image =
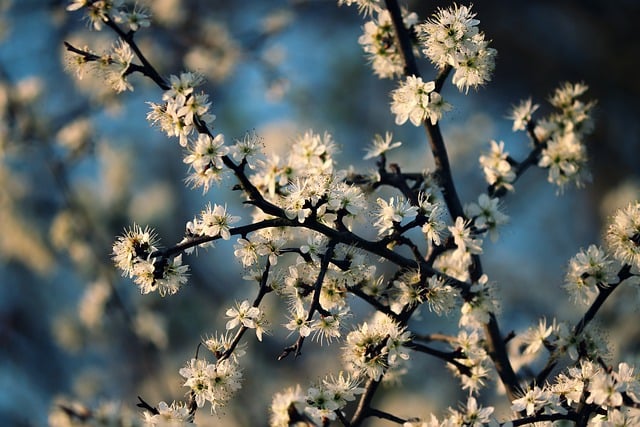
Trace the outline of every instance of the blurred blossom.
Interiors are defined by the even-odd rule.
[[[54,257],[50,250],[46,245],[39,231],[33,227],[22,214],[7,206],[0,205],[0,224],[2,224],[2,233],[0,233],[0,253],[4,259],[17,261],[32,270],[42,275],[49,273],[54,266]]]
[[[60,313],[54,319],[51,326],[53,336],[57,345],[68,352],[75,353],[81,350],[84,343],[84,339],[82,331],[74,316]]]
[[[156,22],[162,25],[166,25],[170,27],[178,26],[184,22],[187,16],[187,9],[183,4],[183,0],[156,0],[149,2],[152,18],[152,22]]]
[[[93,126],[91,120],[84,118],[82,118],[71,122],[58,131],[56,138],[59,144],[73,154],[79,154],[85,150],[88,146],[93,133]]]
[[[98,159],[101,166],[101,176],[99,197],[105,204],[110,205],[114,204],[118,201],[125,195],[132,177],[131,170],[131,164],[132,158],[131,153],[124,149],[118,149],[104,140],[98,144],[97,151]]]
[[[30,103],[34,101],[39,97],[42,92],[44,83],[40,77],[33,76],[31,77],[25,78],[19,81],[16,86],[16,94],[17,102],[24,103]]]
[[[272,12],[262,19],[261,23],[263,32],[269,35],[279,32],[286,28],[293,20],[295,16],[291,10],[287,9],[280,9]]]
[[[105,307],[111,295],[111,288],[108,282],[103,279],[90,284],[88,286],[85,290],[78,307],[78,316],[83,325],[90,329],[98,327],[102,321],[103,316],[105,311]]]
[[[146,309],[142,309],[137,314],[134,320],[134,328],[135,332],[142,340],[147,341],[155,345],[159,349],[166,349],[168,345],[169,341],[166,327],[167,323],[165,317],[155,312]]]
[[[174,197],[173,190],[169,184],[165,182],[159,182],[152,185],[147,189],[134,194],[128,208],[128,213],[129,217],[140,223],[151,223],[159,219],[164,218],[174,209]]]
[[[201,73],[214,82],[219,82],[225,79],[233,72],[241,57],[242,53],[241,47],[232,37],[224,23],[209,21],[203,26],[200,44],[196,44],[185,56],[184,61],[188,68]]]
[[[624,181],[606,192],[600,203],[600,213],[602,218],[607,218],[611,216],[619,209],[621,209],[628,205],[632,200],[640,200],[640,182],[636,180],[628,180]]]

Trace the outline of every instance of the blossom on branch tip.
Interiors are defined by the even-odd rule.
[[[220,356],[230,350],[233,342],[234,337],[228,329],[224,334],[220,334],[216,333],[212,336],[207,337],[201,342],[214,354],[216,358],[220,358]],[[233,348],[232,359],[237,362],[239,358],[246,354],[245,348],[247,344],[238,344]]]
[[[226,325],[227,330],[233,329],[240,325],[249,328],[255,328],[256,325],[255,320],[260,316],[260,309],[251,305],[248,300],[244,300],[239,305],[237,302],[235,308],[230,308],[226,311],[225,315],[230,318]]]
[[[263,138],[258,136],[255,132],[247,132],[243,137],[235,140],[235,144],[231,148],[231,154],[235,161],[246,161],[250,169],[256,169],[257,163],[264,160],[263,150],[264,146]]]
[[[498,237],[498,232],[497,228],[507,223],[510,218],[500,210],[500,199],[496,198],[491,198],[487,195],[483,193],[478,198],[478,202],[465,205],[464,210],[466,216],[473,219],[475,228],[481,232],[488,232],[492,241],[496,241]]]
[[[151,15],[145,8],[141,8],[136,4],[131,11],[120,10],[114,17],[115,22],[128,25],[129,29],[132,31],[137,31],[141,28],[145,28],[149,27],[151,22],[150,19]]]
[[[548,142],[546,147],[542,151],[538,166],[549,169],[548,176],[548,182],[558,185],[560,193],[568,183],[573,182],[579,188],[591,179],[590,172],[586,169],[587,159],[586,149],[575,133],[571,132],[560,135],[556,135]]]
[[[410,334],[405,327],[399,325],[383,314],[377,313],[372,322],[362,324],[355,330],[349,333],[346,338],[346,344],[343,348],[343,359],[348,369],[357,377],[364,377],[379,380],[388,369],[397,369],[410,357],[403,346],[409,339]]]
[[[440,9],[430,20],[416,27],[423,49],[423,53],[437,66],[441,69],[448,65],[454,68],[453,82],[460,91],[467,91],[471,87],[475,88],[489,81],[495,65],[496,50],[488,47],[489,43],[478,29],[479,20],[475,19],[476,14],[471,11],[471,7],[455,5],[445,9]]]
[[[156,245],[160,242],[154,230],[148,227],[143,228],[134,223],[133,226],[127,230],[123,236],[119,236],[113,246],[112,251],[114,263],[122,272],[123,276],[133,277],[136,265],[142,261],[147,261],[151,253],[155,252],[158,249]]]
[[[146,410],[143,414],[144,418],[143,421],[146,426],[151,427],[169,427],[188,426],[195,425],[192,420],[192,417],[187,406],[184,402],[172,402],[170,405],[163,401],[161,401],[157,406],[157,413],[152,413]]]
[[[67,6],[67,11],[75,11],[85,7],[86,9],[87,18],[94,29],[98,31],[102,29],[104,23],[109,19],[112,12],[118,13],[119,8],[123,5],[123,0],[73,0],[72,3]]]
[[[489,281],[487,275],[483,274],[471,287],[469,291],[469,296],[465,297],[465,301],[461,308],[461,316],[459,322],[460,326],[465,326],[474,329],[481,328],[490,321],[490,314],[494,314],[500,312],[500,305],[495,293],[495,284]]]
[[[184,386],[189,388],[195,397],[195,401],[198,407],[203,407],[207,401],[211,404],[211,411],[216,412],[218,408],[227,404],[230,399],[241,387],[241,383],[243,375],[239,365],[231,359],[221,360],[215,364],[211,364],[205,359],[191,359],[185,366],[179,370],[179,374],[186,379]]]
[[[322,345],[325,341],[329,344],[335,339],[341,337],[341,333],[343,326],[342,321],[350,316],[348,305],[346,306],[328,316],[321,316],[313,321],[311,327],[313,331],[313,339]]]
[[[527,346],[524,350],[524,354],[537,354],[544,346],[553,331],[553,325],[547,327],[547,322],[545,318],[539,320],[537,327],[531,327],[524,333],[522,338],[523,342]]]
[[[254,329],[257,337],[259,341],[262,341],[262,336],[266,331],[267,323],[261,308],[253,306],[246,299],[241,303],[236,303],[234,307],[227,309],[225,313],[226,317],[230,318],[226,324],[226,329],[230,330],[240,326],[252,329]]]
[[[215,204],[212,206],[210,202],[200,214],[200,218],[198,220],[194,220],[193,229],[193,233],[196,235],[214,237],[219,236],[225,240],[229,240],[231,236],[230,231],[230,226],[240,220],[240,217],[229,214],[225,206]]]
[[[522,100],[518,105],[512,107],[512,109],[508,117],[514,121],[512,129],[513,131],[522,130],[522,131],[526,130],[528,124],[531,122],[533,113],[539,108],[539,104],[532,104],[531,97],[526,100]]]
[[[287,427],[291,426],[293,421],[290,417],[293,412],[298,418],[302,418],[301,413],[303,412],[306,405],[306,397],[299,385],[294,386],[296,387],[290,387],[284,391],[274,394],[271,405],[270,410],[271,413],[269,423],[270,427]]]
[[[447,111],[451,109],[451,105],[447,103],[435,92],[435,81],[423,82],[422,77],[411,76],[407,77],[405,81],[401,83],[399,87],[392,92],[391,112],[396,115],[395,122],[398,125],[402,125],[409,119],[414,126],[419,126],[428,118],[434,126],[442,116],[442,111]]]
[[[399,225],[404,219],[408,219],[416,217],[418,208],[411,205],[410,202],[401,197],[391,197],[388,202],[381,198],[377,199],[378,208],[376,212],[377,219],[374,224],[374,225],[378,230],[379,235],[391,234],[397,225]]]
[[[546,405],[550,399],[550,391],[535,386],[532,388],[527,389],[521,397],[512,401],[511,411],[518,412],[524,411],[528,417],[534,414]]]
[[[625,208],[617,211],[611,219],[605,237],[608,249],[611,251],[613,258],[623,264],[630,264],[635,274],[640,273],[640,202],[636,202],[631,203]]]
[[[508,161],[509,153],[504,151],[504,141],[497,142],[492,139],[490,153],[481,155],[479,161],[484,173],[487,183],[497,189],[503,188],[509,191],[514,191],[513,183],[516,178],[516,174],[510,162]]]
[[[482,239],[477,239],[473,237],[469,221],[461,217],[457,217],[454,225],[448,227],[454,240],[455,245],[457,246],[457,250],[463,253],[478,254],[482,254]]]
[[[344,5],[349,6],[356,4],[358,9],[359,13],[365,16],[372,16],[374,12],[380,12],[383,8],[382,4],[382,0],[338,0],[338,6]]]
[[[189,266],[182,264],[182,255],[178,255],[170,261],[165,262],[162,269],[162,276],[156,280],[159,294],[164,297],[166,294],[173,295],[187,282]]]
[[[184,163],[188,164],[196,170],[200,170],[209,167],[214,167],[220,170],[223,166],[222,157],[228,153],[228,148],[224,146],[224,134],[219,134],[212,138],[212,137],[206,134],[199,134],[197,139],[194,141],[192,146],[188,147],[188,155],[183,159]]]
[[[295,304],[289,311],[290,314],[289,321],[284,325],[287,330],[291,331],[289,335],[294,332],[297,332],[301,337],[305,337],[311,335],[312,329],[310,323],[307,319],[307,313],[302,304]]]
[[[364,34],[359,37],[358,43],[362,45],[365,52],[368,56],[375,74],[381,78],[393,78],[403,75],[404,71],[404,60],[396,42],[395,31],[390,13],[385,9],[378,12],[377,19],[366,22],[363,28]],[[403,12],[403,22],[408,29],[417,23],[417,15],[414,13]]]
[[[581,250],[577,255],[570,259],[565,280],[564,288],[569,294],[573,301],[584,305],[592,303],[598,293],[598,285],[606,286],[617,279],[617,270],[616,265],[601,248],[595,245],[591,245],[585,250]]]
[[[494,408],[490,406],[488,407],[479,406],[474,396],[470,396],[467,401],[466,407],[462,408],[463,413],[462,416],[462,420],[465,426],[472,427],[481,427],[487,424],[491,421],[490,416],[494,412]]]

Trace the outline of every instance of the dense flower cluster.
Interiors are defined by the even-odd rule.
[[[636,202],[628,205],[625,209],[618,211],[612,219],[606,235],[606,242],[614,258],[621,263],[629,264],[635,272],[640,272],[640,203]]]
[[[409,76],[397,89],[392,92],[392,98],[391,111],[396,117],[395,122],[399,125],[403,124],[409,119],[414,126],[420,126],[427,118],[434,125],[440,120],[444,112],[449,110],[453,107],[443,100],[439,93],[435,92],[435,81],[423,82],[422,77]]]
[[[346,338],[346,344],[343,350],[343,359],[348,370],[357,377],[366,378],[371,378],[377,381],[381,379],[383,374],[392,372],[384,378],[388,380],[392,377],[394,371],[399,374],[404,368],[404,364],[409,358],[408,350],[402,346],[409,340],[409,332],[386,316],[379,314],[370,322],[363,323],[355,330],[349,333]]]
[[[389,12],[385,10],[377,12],[377,19],[365,23],[364,28],[364,34],[357,40],[363,47],[368,56],[375,74],[381,78],[392,78],[401,76],[404,72],[404,60],[395,41],[395,32]],[[403,17],[405,25],[410,28],[417,23],[417,15],[414,13],[406,13]]]
[[[617,279],[617,272],[619,268],[607,255],[601,248],[595,245],[590,245],[586,251],[582,250],[574,257],[570,260],[565,281],[565,288],[575,301],[584,304],[589,304],[594,300],[599,291],[598,286],[606,286]]]
[[[113,258],[116,265],[124,275],[134,279],[135,283],[139,286],[141,293],[146,294],[157,290],[162,297],[168,294],[175,294],[187,280],[188,265],[182,265],[182,256],[178,255],[169,260],[161,257],[156,256],[158,240],[154,231],[148,228],[143,229],[136,224],[117,239],[113,246]]]
[[[307,419],[319,425],[329,420],[335,420],[347,403],[354,400],[356,395],[363,393],[364,389],[359,386],[359,381],[341,372],[337,378],[333,376],[326,377],[320,381],[308,388],[306,394],[302,392],[301,387],[298,385],[274,395],[271,406],[270,427],[287,427],[298,421]]]
[[[377,172],[365,174],[337,168],[337,144],[330,133],[303,132],[293,140],[284,156],[265,156],[260,138],[252,132],[226,146],[224,135],[211,132],[214,118],[208,96],[195,90],[204,82],[201,75],[185,71],[178,76],[151,77],[164,91],[161,104],[152,103],[147,118],[168,136],[177,138],[184,151],[183,163],[189,167],[188,185],[205,190],[233,175],[242,202],[255,208],[248,225],[222,205],[210,202],[186,226],[185,237],[173,247],[161,250],[155,231],[135,224],[113,243],[113,261],[122,274],[132,279],[144,294],[157,290],[161,296],[176,293],[187,281],[189,268],[181,258],[236,235],[234,254],[248,281],[257,282],[259,291],[253,302],[243,298],[223,311],[226,317],[225,329],[202,340],[216,362],[197,355],[178,371],[188,389],[187,402],[159,403],[156,409],[145,405],[145,425],[188,425],[194,422],[194,411],[208,404],[215,413],[242,387],[243,372],[239,364],[247,346],[242,340],[249,329],[261,342],[275,320],[295,342],[285,348],[280,358],[300,353],[307,337],[323,344],[339,343],[343,370],[312,383],[305,392],[299,384],[273,396],[270,421],[271,426],[324,425],[337,420],[348,426],[346,406],[363,394],[355,419],[376,414],[408,427],[509,425],[509,420],[496,420],[493,406],[482,407],[477,400],[482,389],[499,377],[508,393],[514,422],[528,416],[535,425],[553,425],[552,415],[561,420],[583,419],[591,426],[631,425],[639,423],[640,383],[632,365],[621,362],[616,370],[605,365],[606,343],[586,315],[577,325],[544,319],[506,341],[496,325],[500,307],[497,285],[484,273],[480,261],[486,236],[495,241],[509,218],[502,210],[502,194],[514,190],[517,179],[529,166],[548,168],[548,180],[563,189],[569,182],[581,186],[588,178],[584,140],[593,127],[590,115],[594,103],[580,100],[587,88],[584,84],[563,84],[549,99],[556,112],[538,121],[532,118],[539,106],[526,99],[512,109],[513,131],[526,131],[534,143],[529,157],[521,163],[511,157],[501,142],[491,141],[491,151],[479,157],[489,188],[464,205],[457,198],[452,180],[438,158],[436,172],[403,173],[398,165],[386,166],[386,153],[402,144],[389,133],[375,135],[364,159],[376,159]],[[490,81],[496,54],[480,29],[471,7],[455,5],[438,11],[421,25],[415,12],[386,10],[379,0],[338,0],[338,4],[355,4],[363,15],[376,18],[366,23],[360,40],[379,78],[404,78],[390,96],[396,124],[427,125],[429,132],[439,132],[437,123],[451,107],[435,89],[451,71],[454,83],[462,93]],[[573,300],[587,305],[624,282],[637,285],[640,271],[640,203],[636,202],[615,214],[606,234],[606,247],[591,245],[569,261],[564,286]],[[465,404],[438,417],[434,413],[426,420],[400,418],[369,407],[377,384],[394,382],[407,372],[415,351],[440,357],[469,394]],[[108,55],[98,56],[88,50],[75,52],[81,60],[109,70],[109,82],[116,91],[133,89],[125,77],[141,69],[153,76],[132,39],[122,39]],[[134,31],[149,25],[148,14],[138,7],[127,13],[120,2],[75,0],[68,10],[86,9],[94,29],[120,24]],[[439,76],[431,82],[407,73],[407,62],[397,42],[405,36],[438,68]],[[460,329],[450,335],[420,335],[420,308],[435,314],[452,316]],[[283,300],[284,314],[266,309],[262,298],[270,292]],[[96,285],[86,300],[105,300],[109,293]],[[352,305],[354,297],[371,306],[373,316]],[[422,344],[440,340],[450,347],[448,353]],[[537,376],[533,373],[542,355],[548,355],[547,367]],[[566,361],[566,368],[554,370],[559,360]],[[137,55],[143,65],[131,65]],[[385,185],[391,192],[377,191]],[[88,313],[87,323],[95,322]]]
[[[514,191],[513,183],[516,178],[516,174],[509,159],[509,153],[504,151],[504,142],[498,142],[491,140],[491,152],[481,155],[479,158],[480,165],[482,166],[485,177],[488,184],[497,189],[503,188],[509,191]]]
[[[570,183],[580,187],[590,180],[590,174],[587,168],[587,157],[584,139],[593,130],[593,122],[590,114],[595,102],[585,102],[579,99],[588,89],[587,85],[565,83],[556,89],[550,99],[550,103],[557,111],[542,119],[534,121],[533,114],[540,106],[532,103],[531,99],[524,100],[512,108],[509,116],[513,121],[513,131],[528,131],[540,153],[537,157],[537,163],[539,167],[548,169],[548,181],[558,186],[559,193]],[[513,192],[513,183],[517,177],[518,163],[504,151],[504,143],[491,141],[491,152],[480,157],[480,161],[487,181],[495,190],[502,188]]]
[[[183,72],[180,76],[170,75],[170,88],[162,96],[163,104],[150,103],[151,109],[147,116],[148,120],[157,125],[170,137],[178,137],[181,146],[187,147],[190,137],[194,132],[203,133],[198,129],[205,125],[210,126],[216,118],[209,112],[210,104],[207,94],[194,92],[195,88],[203,83],[203,78],[198,74],[190,72]]]
[[[475,88],[489,81],[495,65],[496,50],[488,47],[489,43],[478,29],[479,20],[475,19],[475,13],[471,12],[471,7],[454,5],[453,7],[438,10],[432,19],[418,26],[424,54],[435,64],[439,67],[451,66],[454,70],[453,83],[462,91],[467,91],[471,87]]]
[[[211,404],[211,411],[214,412],[220,407],[225,405],[233,395],[236,392],[241,388],[242,372],[238,364],[231,359],[221,360],[214,364],[209,362],[205,359],[191,359],[179,372],[182,377],[185,378],[184,386],[189,388],[198,407],[203,407],[207,401]]]
[[[131,11],[125,7],[123,0],[73,0],[73,2],[67,6],[67,11],[74,11],[85,7],[87,16],[94,29],[100,30],[106,21],[112,21],[120,24],[124,24],[132,31],[137,31],[141,28],[150,26],[150,14],[143,8],[136,5]]]

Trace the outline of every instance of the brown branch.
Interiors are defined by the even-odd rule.
[[[572,334],[575,337],[579,336],[594,318],[607,299],[624,280],[632,276],[629,265],[624,265],[618,273],[618,283],[604,285],[598,284],[599,293],[594,301],[574,327]],[[557,352],[563,349],[559,349],[552,354],[544,368],[540,372],[535,379],[535,384],[542,384],[556,366],[558,362],[558,356]]]
[[[452,218],[465,217],[461,203],[457,194],[448,158],[446,147],[438,124],[433,125],[429,120],[425,120],[424,125],[429,138],[429,142],[436,166],[435,174],[438,179],[438,183],[442,188],[444,198],[450,214]],[[508,357],[506,347],[502,338],[495,315],[491,312],[490,320],[485,326],[485,334],[487,341],[487,350],[506,389],[509,397],[514,397],[522,390]],[[406,75],[420,76],[413,52],[410,35],[403,22],[400,8],[396,0],[384,0],[391,16],[399,46],[405,62],[405,71]],[[482,274],[482,268],[479,257],[474,257],[474,261],[470,272],[472,277],[476,279]],[[437,78],[440,85],[445,79],[451,68],[444,68]]]
[[[350,421],[350,426],[355,427],[360,425],[365,419],[371,415],[371,411],[370,405],[373,399],[373,397],[378,388],[380,384],[380,380],[369,379],[365,386],[365,390],[360,399],[356,410]]]

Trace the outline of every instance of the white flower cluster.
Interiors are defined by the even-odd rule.
[[[479,20],[475,19],[475,13],[471,12],[471,7],[455,5],[445,9],[440,9],[431,19],[417,27],[424,54],[435,64],[440,68],[450,66],[454,68],[453,82],[460,91],[467,91],[471,87],[475,88],[488,82],[495,67],[496,50],[488,47],[489,43],[478,29]]]
[[[475,88],[489,81],[495,65],[496,50],[490,47],[483,33],[478,30],[479,21],[471,11],[471,7],[454,5],[453,7],[441,9],[429,20],[421,24],[417,24],[417,14],[403,11],[403,20],[406,28],[417,32],[420,47],[425,56],[441,69],[449,65],[454,69],[453,82],[461,91],[467,91],[471,87]],[[364,34],[358,39],[368,56],[375,74],[382,78],[393,78],[403,75],[405,65],[396,38],[395,30],[389,12],[380,8],[376,1],[357,1],[359,9],[367,15],[377,11],[377,19],[366,22],[364,26]],[[339,4],[351,4],[355,2],[339,0]]]
[[[107,52],[102,55],[98,55],[85,48],[86,55],[74,55],[72,60],[68,61],[68,65],[76,74],[81,79],[89,63],[90,68],[118,93],[129,90],[133,92],[133,87],[126,77],[131,73],[130,67],[135,55],[127,42],[120,40]],[[75,0],[67,6],[67,11],[85,10],[86,16],[94,30],[101,30],[106,22],[125,25],[129,30],[134,32],[150,25],[150,15],[146,10],[137,6],[130,10],[125,7],[122,0]]]
[[[548,181],[557,185],[560,192],[568,183],[573,183],[579,188],[591,179],[587,166],[587,155],[583,140],[593,129],[593,122],[590,115],[595,103],[591,102],[584,102],[579,99],[588,89],[586,85],[578,83],[577,84],[565,83],[556,89],[549,102],[559,111],[546,118],[538,121],[534,129],[535,134],[539,141],[546,142],[546,146],[543,150],[538,165],[549,170]]]
[[[606,286],[616,280],[619,268],[614,261],[610,260],[608,256],[603,249],[595,245],[590,245],[586,251],[582,250],[569,261],[565,282],[565,288],[575,302],[586,305],[592,303],[599,292],[597,285]]]
[[[396,115],[395,123],[399,125],[403,124],[409,119],[414,126],[420,126],[427,118],[434,125],[442,118],[443,112],[448,111],[453,107],[443,99],[439,93],[435,92],[435,81],[423,82],[422,77],[408,76],[405,81],[401,83],[399,87],[392,92],[392,97],[391,112]]]
[[[259,307],[253,306],[246,299],[239,304],[236,302],[236,306],[228,309],[225,314],[229,319],[226,324],[226,330],[232,330],[239,326],[255,330],[256,335],[259,341],[262,341],[263,334],[266,332],[268,325],[264,314]]]
[[[573,301],[586,305],[592,303],[601,290],[617,283],[621,280],[625,280],[629,283],[640,283],[640,235],[640,202],[635,202],[622,209],[618,210],[610,220],[605,237],[605,248],[594,245],[590,245],[586,250],[582,250],[569,261],[564,287],[570,295]],[[620,270],[625,265],[629,266],[630,277],[618,277]]]
[[[542,387],[536,386],[527,389],[522,396],[512,402],[511,409],[516,412],[523,412],[528,416],[539,414],[561,413],[575,408],[585,403],[594,405],[600,408],[599,414],[589,420],[589,426],[630,426],[640,424],[640,410],[634,409],[640,401],[640,382],[632,366],[626,363],[620,363],[617,370],[606,370],[596,363],[584,359],[578,366],[568,368],[566,372],[558,375],[555,382]],[[622,407],[625,399],[634,403]]]
[[[182,402],[172,402],[170,405],[163,401],[161,401],[157,406],[157,414],[149,411],[144,411],[144,424],[149,427],[165,427],[169,426],[174,427],[195,426],[192,420],[192,416],[189,412],[188,407]]]
[[[494,283],[490,282],[487,275],[482,275],[470,288],[469,294],[461,308],[462,315],[459,321],[460,326],[468,328],[472,330],[480,330],[483,326],[489,322],[490,313],[500,313],[500,305],[495,292],[495,287]]]
[[[182,254],[238,235],[234,255],[246,270],[245,278],[260,283],[260,291],[253,303],[242,299],[226,310],[225,332],[203,340],[217,360],[215,364],[197,356],[180,369],[190,401],[148,407],[143,420],[148,425],[187,425],[193,422],[194,408],[208,404],[215,413],[241,388],[243,373],[238,362],[245,352],[241,340],[249,328],[261,342],[270,327],[261,298],[270,291],[285,300],[284,328],[298,339],[282,353],[299,352],[306,337],[325,342],[340,341],[342,362],[348,374],[324,377],[303,392],[299,385],[273,396],[270,425],[287,426],[299,423],[326,425],[337,418],[345,424],[343,408],[365,391],[359,384],[394,381],[407,371],[410,350],[436,353],[408,329],[422,305],[438,316],[457,311],[459,332],[441,339],[452,347],[449,353],[436,351],[470,394],[464,406],[450,411],[440,420],[433,414],[429,421],[407,421],[404,427],[500,425],[493,417],[494,407],[480,407],[475,396],[491,379],[497,346],[503,346],[499,331],[491,326],[501,308],[493,285],[478,263],[487,234],[494,240],[507,220],[495,190],[512,190],[520,170],[501,142],[491,141],[491,152],[479,158],[491,190],[456,213],[458,203],[445,203],[443,193],[430,174],[402,174],[399,167],[385,167],[385,153],[400,145],[389,132],[376,136],[365,158],[378,158],[375,176],[366,176],[335,169],[336,145],[331,134],[308,131],[294,139],[285,157],[263,158],[260,138],[250,133],[228,148],[223,135],[210,132],[214,119],[207,94],[195,92],[203,77],[188,72],[155,82],[166,88],[160,104],[152,104],[147,118],[168,135],[179,139],[190,173],[186,183],[206,191],[230,170],[237,177],[247,202],[257,208],[248,226],[232,228],[240,219],[221,205],[210,203],[187,225],[185,238],[176,246],[163,251],[153,230],[134,225],[113,244],[113,260],[124,276],[132,277],[143,293],[175,294],[187,280],[188,266],[182,264]],[[517,384],[507,384],[515,417],[576,413],[578,406],[591,405],[594,427],[639,423],[640,391],[639,377],[630,365],[620,364],[617,371],[605,368],[602,356],[608,349],[595,330],[583,323],[575,327],[543,319],[509,343],[515,378],[525,378],[531,363],[546,350],[553,363],[565,354],[575,363],[549,383],[533,384],[513,399]],[[537,122],[532,117],[539,107],[526,99],[512,110],[513,130],[528,130],[536,145],[526,164],[549,168],[549,180],[562,188],[571,181],[580,186],[587,178],[583,137],[592,130],[590,114],[594,104],[580,100],[587,86],[563,84],[549,100],[557,112]],[[441,69],[454,69],[453,82],[464,93],[490,81],[496,53],[480,30],[470,7],[456,5],[439,11],[428,21],[418,26],[415,14],[404,12],[404,25],[417,33],[424,54]],[[616,213],[607,232],[605,250],[593,244],[570,260],[565,285],[573,299],[587,304],[618,280],[637,281],[640,270],[640,202]],[[406,71],[391,17],[379,0],[339,0],[339,4],[356,4],[362,14],[378,17],[365,25],[361,42],[378,77],[398,77]],[[411,74],[393,91],[391,109],[396,122],[434,127],[450,107],[435,90],[436,83]],[[75,0],[68,9],[87,8],[93,27],[126,23],[133,32],[148,24],[148,15],[139,9],[123,14],[120,1]],[[132,89],[127,79],[134,57],[131,38],[103,57],[81,56],[111,69],[110,83],[119,91]],[[346,319],[352,316],[349,295],[355,295],[373,306],[375,314],[345,334]],[[378,232],[372,241],[352,231],[355,218],[369,223]],[[366,197],[383,184],[400,191],[384,197]],[[97,288],[86,297],[98,305],[109,296],[103,288]],[[367,252],[382,257],[383,273],[367,258]],[[88,325],[96,322],[88,311],[84,317]],[[416,244],[410,230],[425,238]],[[287,253],[295,258],[278,262]],[[386,267],[396,268],[390,277]]]
[[[344,5],[349,6],[356,4],[358,8],[359,13],[368,16],[373,14],[373,12],[380,12],[383,7],[383,0],[338,0],[338,6]]]
[[[134,278],[134,282],[138,285],[143,295],[157,290],[162,297],[168,294],[174,294],[187,282],[189,266],[182,264],[182,258],[180,254],[170,259],[156,256],[158,239],[154,231],[148,228],[143,229],[135,224],[117,239],[113,246],[113,260],[124,276]]]
[[[462,370],[452,364],[447,365],[451,371],[455,375],[460,379],[463,390],[468,390],[470,394],[476,394],[489,383],[491,371],[490,367],[492,363],[483,345],[484,337],[483,333],[478,330],[466,329],[459,330],[456,340],[451,343],[454,351],[461,351],[461,357],[454,360],[468,369]]]
[[[195,236],[220,237],[225,240],[229,240],[231,236],[230,231],[230,226],[239,221],[242,218],[229,214],[227,211],[226,205],[224,206],[209,203],[201,212],[199,218],[195,218],[187,224],[187,238]]]
[[[536,326],[531,326],[525,331],[515,337],[509,348],[510,357],[513,361],[513,365],[517,370],[524,366],[531,366],[546,352],[556,359],[566,355],[573,361],[577,361],[584,357],[593,359],[609,352],[608,344],[597,327],[589,326],[579,332],[573,330],[571,326],[565,322],[560,322],[555,319],[548,325],[546,318],[541,318]]]
[[[364,33],[358,40],[367,54],[375,74],[381,78],[393,78],[403,75],[404,71],[404,60],[395,40],[395,32],[389,12],[386,9],[378,12],[377,19],[366,22],[364,26]],[[408,12],[403,15],[404,24],[409,28],[417,23],[417,14]]]
[[[284,391],[274,394],[271,407],[270,427],[287,427],[292,425],[297,421],[307,419],[318,425],[337,418],[337,412],[341,412],[348,402],[355,400],[356,395],[363,393],[364,389],[359,386],[359,380],[341,372],[337,378],[333,376],[326,377],[308,389],[305,395],[299,385],[291,387]]]
[[[84,49],[85,55],[69,54],[66,61],[65,67],[76,75],[81,80],[87,71],[91,71],[116,92],[133,91],[133,87],[127,78],[131,71],[134,54],[130,46],[126,42],[119,40],[107,51],[100,55],[87,48]]]
[[[540,150],[538,166],[548,169],[548,181],[558,186],[558,191],[562,192],[567,184],[574,183],[578,188],[591,179],[587,166],[587,154],[583,139],[593,130],[593,122],[590,114],[595,102],[584,102],[578,98],[589,88],[585,85],[565,83],[556,89],[550,100],[551,105],[558,110],[541,120],[533,120],[533,114],[540,106],[532,103],[531,99],[524,100],[512,108],[509,116],[513,121],[513,131],[530,131],[535,139],[536,149]],[[509,153],[504,150],[504,142],[491,141],[491,152],[480,157],[480,162],[487,182],[496,190],[503,189],[513,191],[513,183],[517,177],[515,167],[518,163],[509,158]]]
[[[464,206],[464,211],[466,216],[473,219],[474,225],[477,231],[483,233],[488,231],[491,240],[495,242],[498,237],[498,227],[502,226],[507,223],[509,219],[507,215],[502,212],[500,208],[500,200],[497,198],[492,198],[483,193],[478,198],[478,203],[470,203]]]
[[[189,137],[196,129],[200,134],[202,126],[210,126],[216,118],[209,111],[210,103],[206,94],[193,92],[203,82],[203,78],[198,74],[190,72],[182,72],[180,76],[170,75],[170,88],[163,95],[163,104],[150,103],[151,109],[146,118],[156,125],[170,137],[178,137],[181,146],[187,147]]]
[[[370,378],[378,381],[385,374],[384,379],[387,381],[402,373],[405,368],[404,364],[409,358],[408,349],[402,346],[410,339],[410,333],[387,316],[381,313],[377,313],[370,323],[364,322],[347,335],[342,355],[346,367],[357,378]]]
[[[460,296],[458,290],[449,285],[439,276],[434,276],[428,277],[425,281],[417,270],[409,270],[401,274],[397,279],[393,280],[393,287],[391,292],[394,294],[391,305],[392,310],[397,313],[406,307],[418,307],[425,302],[431,311],[439,315],[451,312],[459,300]]]
[[[335,252],[335,258],[349,263],[350,269],[342,270],[335,266],[329,266],[326,271],[318,299],[319,305],[326,311],[323,315],[309,320],[307,307],[311,306],[314,296],[314,286],[320,271],[317,254],[321,254],[325,251],[323,239],[310,240],[302,252],[309,255],[311,261],[306,261],[304,257],[299,256],[294,264],[289,266],[270,284],[272,289],[287,302],[289,309],[288,322],[284,324],[286,329],[303,337],[312,336],[321,343],[325,341],[329,343],[336,339],[341,337],[345,319],[349,317],[349,306],[347,300],[348,288],[372,281],[376,266],[370,266],[363,255],[350,248],[338,247]]]
[[[252,182],[264,195],[266,199],[283,208],[288,218],[303,223],[309,216],[313,216],[328,224],[332,224],[337,220],[356,217],[365,211],[367,204],[363,193],[358,186],[346,184],[344,178],[347,172],[335,170],[333,156],[336,151],[336,145],[330,133],[320,135],[308,130],[293,141],[286,159],[281,159],[276,155],[264,161],[257,162],[256,172],[251,178]]]
[[[418,208],[414,206],[408,201],[401,197],[396,198],[391,197],[388,202],[380,197],[377,200],[378,209],[376,213],[377,219],[374,225],[378,230],[378,234],[381,235],[392,234],[397,225],[400,225],[403,220],[408,219],[415,218],[418,212]]]
[[[617,212],[612,219],[606,234],[606,239],[607,245],[613,256],[620,263],[630,265],[632,270],[635,274],[640,274],[640,202],[631,203],[625,208]]]
[[[504,188],[505,190],[514,191],[513,183],[516,178],[516,174],[509,160],[509,153],[504,150],[504,141],[497,142],[493,140],[491,142],[491,151],[479,157],[480,166],[481,164],[487,183],[497,190]]]
[[[124,0],[74,0],[67,7],[67,11],[74,11],[85,8],[87,17],[94,30],[101,30],[105,22],[110,21],[121,24],[126,24],[131,31],[137,31],[142,27],[148,27],[150,24],[150,14],[144,9],[136,5],[131,11],[124,7]]]
[[[432,413],[428,421],[418,420],[413,420],[403,423],[403,427],[459,427],[457,426],[474,427],[506,425],[508,424],[500,424],[491,416],[494,412],[495,408],[490,406],[484,407],[479,405],[475,397],[471,396],[467,399],[466,405],[462,406],[460,410],[449,408],[447,416],[443,417],[441,421]]]
[[[239,365],[232,359],[226,359],[220,360],[216,363],[210,363],[205,359],[191,359],[184,367],[179,370],[180,375],[185,379],[184,386],[189,388],[198,407],[203,407],[207,401],[211,404],[211,411],[216,412],[218,408],[226,405],[231,397],[241,388],[243,375]]]
[[[228,147],[224,146],[224,134],[219,134],[212,138],[209,134],[201,133],[198,137],[187,149],[187,154],[182,161],[190,166],[191,173],[186,180],[193,188],[202,187],[205,194],[208,191],[212,183],[219,183],[222,179],[224,168],[222,157],[226,155],[229,151]]]

